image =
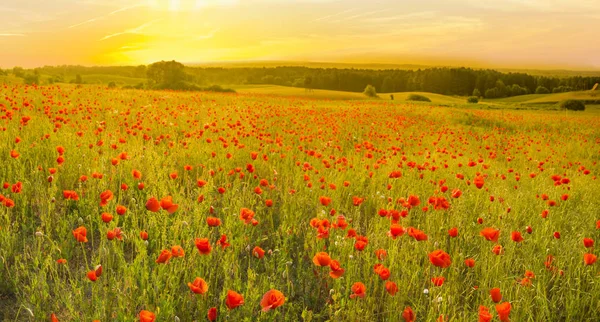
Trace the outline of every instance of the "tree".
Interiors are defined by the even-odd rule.
[[[482,96],[481,93],[478,88],[475,88],[473,91],[472,96],[477,97],[477,98]]]
[[[562,109],[577,111],[584,111],[585,109],[585,105],[582,101],[574,100],[570,99],[572,100],[566,100],[561,102],[559,106]]]
[[[536,89],[535,94],[547,94],[551,92],[545,87],[543,86],[538,86]]]
[[[486,90],[485,94],[485,98],[497,98],[498,96],[497,92],[497,88],[491,88],[487,90]]]
[[[389,76],[388,76],[384,78],[383,83],[381,89],[382,93],[389,93],[394,92],[394,86],[392,78]]]
[[[80,74],[77,74],[75,80],[75,84],[83,84],[83,82],[82,78]]]
[[[38,85],[39,83],[39,74],[34,73],[32,74],[27,74],[23,76],[26,85]]]
[[[367,85],[363,93],[365,95],[369,97],[374,98],[378,97],[375,87],[371,85]]]
[[[117,86],[115,82],[113,81],[112,81],[108,83],[108,88],[116,88]]]
[[[312,77],[310,76],[306,76],[304,79],[304,86],[305,90],[310,91],[312,90]]]
[[[471,96],[467,98],[467,103],[476,104],[480,101],[479,100],[477,96]]]
[[[25,72],[23,68],[21,67],[14,67],[12,72],[14,75],[15,76],[20,78],[24,77],[24,72]]]
[[[146,74],[149,81],[152,86],[157,88],[172,89],[180,89],[185,86],[182,84],[185,82],[186,76],[183,64],[180,63],[173,60],[174,61],[164,61],[156,62],[148,66]]]

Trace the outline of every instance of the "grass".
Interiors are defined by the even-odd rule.
[[[107,89],[92,86],[28,87],[18,84],[0,87],[2,182],[0,213],[0,315],[6,321],[48,321],[52,312],[60,321],[136,321],[141,310],[153,311],[159,320],[204,321],[209,307],[217,308],[220,321],[396,321],[409,306],[419,321],[434,321],[441,315],[452,321],[476,321],[481,304],[496,316],[496,304],[490,299],[490,289],[500,287],[504,303],[511,303],[510,318],[514,321],[584,321],[600,316],[598,264],[584,265],[584,253],[599,255],[596,248],[584,248],[583,238],[599,239],[597,184],[599,165],[600,114],[597,108],[582,112],[476,109],[490,106],[478,104],[471,108],[436,107],[452,98],[427,94],[433,103],[406,103],[399,93],[395,100],[331,100],[348,94],[264,86],[237,88],[238,94]],[[312,258],[319,252],[325,252],[345,270],[339,279],[330,277],[331,267],[317,267]],[[272,288],[285,295],[285,303],[269,312],[261,312],[260,300]],[[437,250],[448,253],[452,263],[446,269],[433,265],[428,255]],[[173,246],[181,246],[186,254],[163,263],[155,262],[163,250],[170,254]],[[225,300],[230,289],[243,295],[245,304],[229,310]],[[187,285],[199,276],[209,284],[205,295],[194,294]],[[480,233],[486,226],[500,230],[498,241],[487,241]],[[154,210],[148,200],[171,197],[177,209],[163,201],[164,209]],[[212,250],[202,256],[195,243],[196,238],[208,238]],[[366,296],[350,298],[357,281],[365,284]],[[72,231],[85,226],[88,242],[77,242]],[[392,239],[389,234],[396,220],[405,234]],[[102,264],[103,272],[94,283],[86,275]],[[242,208],[253,210],[255,222],[241,220]],[[422,231],[428,239],[416,241],[409,227]],[[386,289],[386,282],[397,284],[399,291],[392,296]],[[122,229],[122,240],[107,238],[117,228]],[[64,191],[75,191],[79,200],[66,199]],[[521,232],[524,242],[513,242],[512,232]],[[380,263],[391,272],[387,281],[383,270],[373,270]],[[207,225],[208,216],[221,220],[217,227]],[[443,286],[433,286],[433,277],[445,277]],[[217,243],[224,234],[230,246],[224,248]],[[265,250],[264,258],[256,257],[255,246]],[[500,256],[491,251],[497,244],[503,246]],[[376,250],[385,249],[387,256],[377,259]],[[450,228],[458,228],[458,237],[448,236]],[[108,223],[102,220],[103,212],[114,216]],[[123,216],[116,213],[119,204],[127,209]],[[469,268],[463,262],[473,258],[476,266]],[[149,233],[148,241],[140,238],[141,231]],[[134,170],[140,170],[141,178],[133,177]],[[477,188],[474,183],[482,179],[483,187]]]

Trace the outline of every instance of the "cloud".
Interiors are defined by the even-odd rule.
[[[25,36],[25,34],[17,33],[0,33],[0,37],[21,37]]]
[[[126,34],[141,34],[143,29],[144,29],[159,21],[164,20],[161,18],[150,21],[150,22],[141,25],[135,28],[128,29],[124,31],[115,33],[113,34],[106,35],[106,36],[100,39],[100,41],[102,41],[118,36]]]
[[[144,4],[138,4],[134,5],[120,8],[108,13],[108,14],[89,19],[80,23],[75,24],[68,27],[69,28],[73,28],[86,24],[100,20],[115,14],[121,12],[140,7],[142,7],[147,6]]]
[[[208,39],[214,37],[215,34],[219,31],[220,31],[220,28],[216,28],[216,29],[211,30],[208,34],[196,36],[195,39],[199,40]]]

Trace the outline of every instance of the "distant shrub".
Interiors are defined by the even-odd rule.
[[[236,93],[236,91],[230,88],[224,88],[219,85],[213,85],[204,89],[206,91],[224,93]]]
[[[108,88],[116,88],[117,86],[115,82],[113,81],[112,81],[108,83]]]
[[[374,98],[378,97],[375,87],[371,85],[367,85],[363,93],[365,95],[369,97]]]
[[[561,109],[571,110],[576,111],[584,111],[585,109],[585,105],[582,101],[575,100],[569,99],[571,100],[566,100],[561,102],[559,105]]]
[[[485,93],[485,98],[489,98],[491,99],[499,97],[498,93],[497,88],[490,88],[492,89],[487,89]]]
[[[407,98],[408,101],[418,101],[427,102],[431,102],[431,100],[427,97],[422,95],[416,94],[410,94]]]
[[[550,92],[547,88],[542,86],[538,86],[536,89],[535,94],[549,94]]]
[[[481,91],[480,93],[479,89],[475,88],[473,91],[472,96],[477,97],[477,98],[482,96]]]
[[[470,103],[477,104],[479,101],[478,97],[474,96],[471,96],[467,98],[467,103]]]
[[[40,79],[39,74],[27,74],[23,77],[25,84],[30,85],[38,85]]]
[[[553,88],[552,92],[555,93],[560,93],[569,92],[573,91],[573,88],[568,86],[561,86]]]

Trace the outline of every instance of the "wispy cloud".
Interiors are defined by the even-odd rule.
[[[144,4],[138,4],[134,5],[120,8],[108,13],[108,14],[103,15],[93,18],[87,20],[70,26],[67,28],[73,28],[93,22],[100,20],[115,14],[132,9],[147,6]]]
[[[25,34],[17,33],[0,33],[0,37],[21,37],[25,36]]]
[[[206,39],[213,38],[215,34],[219,31],[220,31],[220,28],[216,28],[216,29],[211,30],[208,34],[196,36],[197,41],[198,40],[201,40]]]
[[[337,13],[328,15],[312,20],[312,22],[316,22],[340,16],[344,14],[352,12],[358,10],[355,8],[351,8]]]
[[[115,33],[114,34],[110,34],[100,39],[100,41],[102,41],[118,36],[126,34],[141,34],[143,30],[144,29],[159,21],[164,20],[161,18],[150,21],[150,22],[141,25],[135,28],[128,29],[124,31]]]
[[[370,16],[379,13],[387,11],[389,11],[385,9],[380,9],[382,10],[376,10],[368,12],[358,14],[341,18],[333,21],[331,22],[341,22],[351,20],[358,18],[363,18],[361,17]]]

